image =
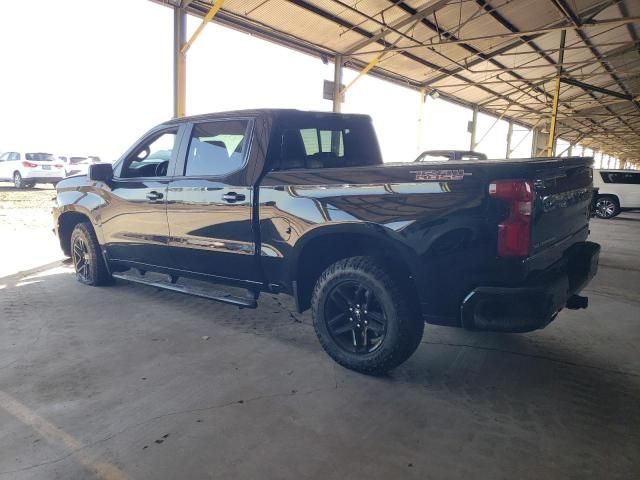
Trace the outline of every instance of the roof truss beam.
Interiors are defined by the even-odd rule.
[[[576,33],[587,46],[597,60],[598,60],[605,70],[610,73],[611,77],[618,85],[624,93],[632,98],[630,92],[624,82],[619,78],[614,70],[606,60],[597,47],[593,43],[587,34],[581,30],[581,22],[579,16],[578,18],[565,0],[551,0],[558,10],[569,19],[574,26],[574,29]],[[640,104],[636,101],[632,100],[636,108],[640,111]]]
[[[489,4],[484,0],[476,0],[476,3],[484,6],[484,7],[491,15],[495,19],[509,30],[513,32],[518,32],[517,28],[507,20],[499,13],[493,10]],[[530,47],[531,47],[552,66],[557,66],[555,61],[544,52],[537,44],[526,37],[522,37]],[[615,0],[610,2],[606,2],[601,5],[599,5],[595,8],[596,12],[585,13],[585,15],[590,15],[590,22],[598,14],[615,4],[620,0]],[[586,24],[583,22],[581,28],[577,28],[576,31],[582,39],[583,34],[582,27]],[[590,124],[595,128],[597,123],[591,119],[588,119]],[[593,98],[597,100],[593,92],[589,92],[589,95]],[[629,126],[624,119],[619,119],[627,126]],[[613,112],[607,107],[607,111]],[[560,72],[564,73],[562,68]]]
[[[416,23],[427,17],[446,5],[450,0],[432,0],[423,8],[408,16],[390,24],[380,32],[370,37],[352,45],[343,52],[344,55],[350,55],[359,50],[371,44],[383,39],[389,34],[403,27],[412,23]]]

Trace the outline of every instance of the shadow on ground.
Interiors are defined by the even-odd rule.
[[[543,331],[522,335],[476,333],[430,326],[418,351],[408,362],[385,377],[366,377],[338,367],[321,351],[307,315],[294,313],[287,299],[264,295],[257,310],[246,310],[121,282],[105,289],[77,284],[69,267],[54,264],[41,271],[0,278],[0,389],[78,440],[79,450],[111,463],[134,478],[236,478],[241,477],[410,478],[538,478],[551,475],[558,477],[634,478],[640,473],[637,452],[640,447],[640,361],[635,353],[639,339],[636,303],[595,295],[587,312],[562,312],[557,321]],[[88,467],[69,449],[52,438],[40,443],[38,431],[0,406],[0,478],[86,478]]]

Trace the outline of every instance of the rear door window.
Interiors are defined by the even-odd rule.
[[[624,184],[640,184],[640,173],[630,172],[600,172],[601,177],[605,183]]]
[[[246,151],[248,143],[249,120],[222,120],[213,122],[194,124],[184,174],[186,176],[226,176],[243,168]]]

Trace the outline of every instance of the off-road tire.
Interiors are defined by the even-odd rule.
[[[317,280],[312,296],[311,306],[315,331],[324,350],[339,364],[349,369],[365,374],[380,375],[400,365],[414,353],[421,341],[424,329],[424,322],[417,308],[406,293],[401,281],[395,278],[377,261],[372,257],[350,257],[339,261],[328,267]],[[325,317],[333,307],[329,302],[334,302],[328,297],[339,286],[348,284],[361,284],[364,288],[369,290],[384,315],[386,323],[384,337],[375,351],[358,353],[347,351],[330,331],[330,319]],[[353,333],[353,344],[357,342]]]

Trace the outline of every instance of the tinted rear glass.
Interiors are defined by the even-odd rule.
[[[54,155],[53,155],[49,153],[35,152],[37,153],[26,153],[25,156],[26,160],[37,161],[54,161],[55,159]]]
[[[317,118],[301,118],[296,121],[285,121],[280,130],[275,132],[275,137],[271,139],[269,155],[272,168],[281,170],[298,169],[309,169],[351,167],[374,165],[382,163],[379,148],[369,119],[365,117],[359,118],[339,118],[318,116]]]
[[[601,177],[605,183],[630,184],[640,184],[640,173],[632,172],[600,172]]]

